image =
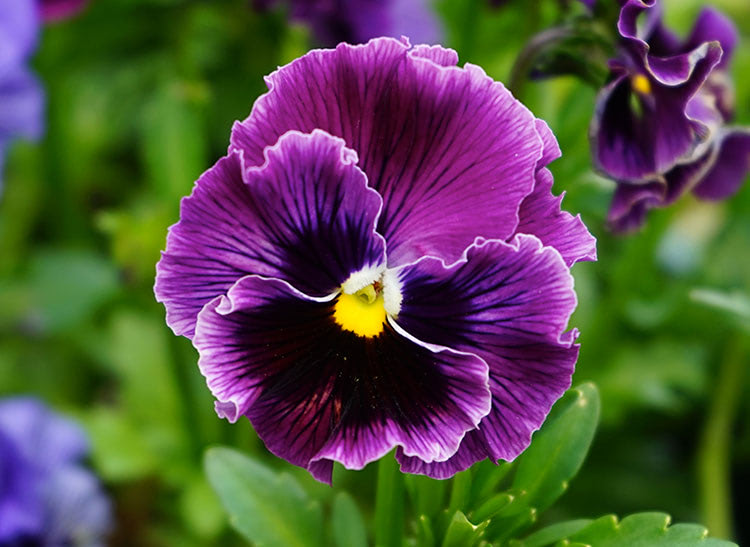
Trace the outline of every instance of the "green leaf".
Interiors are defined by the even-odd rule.
[[[435,479],[422,475],[407,475],[404,477],[406,486],[412,501],[414,508],[414,513],[418,515],[424,515],[432,517],[439,513],[445,506],[445,500],[449,481]]]
[[[340,547],[367,547],[367,536],[363,518],[360,512],[351,496],[345,492],[341,492],[336,495],[333,505],[332,518],[333,535],[336,545]]]
[[[435,539],[431,519],[425,515],[420,515],[417,521],[417,538],[416,545],[419,547],[435,547]]]
[[[554,544],[577,532],[592,523],[592,519],[579,519],[575,520],[565,521],[551,525],[541,529],[526,537],[523,541],[514,542],[510,543],[512,547],[518,546],[527,547],[543,547]]]
[[[620,523],[614,515],[605,516],[598,519],[583,529],[567,538],[571,541],[602,547],[732,547],[737,545],[731,542],[707,537],[708,531],[705,527],[695,524],[678,524],[670,526],[670,516],[663,513],[639,513],[626,517]]]
[[[258,546],[281,547],[303,547],[322,545],[322,512],[318,503],[310,499],[297,482],[289,474],[276,472],[245,455],[228,448],[216,447],[206,450],[204,462],[208,479],[229,514],[230,522],[235,529]]]
[[[495,493],[498,486],[507,475],[510,470],[514,467],[512,463],[502,461],[497,464],[489,460],[485,460],[474,465],[472,469],[473,476],[470,496],[472,504],[475,507],[483,503]]]
[[[451,514],[455,511],[462,510],[466,505],[470,497],[472,482],[471,470],[466,470],[456,474],[452,480],[452,487],[449,505],[448,509]]]
[[[118,289],[117,271],[109,262],[102,257],[87,251],[53,249],[40,252],[32,259],[31,266],[27,279],[29,293],[27,305],[27,323],[43,330],[54,331],[69,329],[92,316],[98,307],[114,295]]]
[[[442,547],[469,547],[479,542],[483,535],[486,524],[481,524],[476,526],[471,523],[461,511],[456,511],[448,527],[442,543]]]
[[[382,457],[378,464],[378,470],[375,515],[375,544],[379,547],[401,547],[404,527],[404,486],[403,477],[392,454]]]
[[[225,528],[226,518],[215,492],[211,488],[203,474],[198,474],[188,479],[180,498],[180,508],[183,521],[186,529],[192,532],[205,540],[209,540],[215,538]]]
[[[503,492],[492,497],[484,503],[475,511],[470,515],[475,522],[480,522],[491,518],[511,504],[514,499],[513,495],[507,492]]]
[[[593,384],[587,383],[568,391],[554,406],[542,428],[535,434],[529,447],[517,460],[517,468],[512,488],[526,492],[528,503],[540,511],[546,510],[567,488],[568,481],[574,477],[580,468],[586,456],[598,422],[600,405],[597,389]]]

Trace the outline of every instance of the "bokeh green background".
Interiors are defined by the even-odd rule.
[[[308,50],[311,36],[302,25],[288,25],[282,12],[255,14],[244,0],[93,0],[89,9],[78,18],[46,27],[33,63],[47,90],[47,131],[41,143],[19,143],[11,149],[0,206],[0,394],[31,393],[81,421],[93,440],[92,463],[113,498],[116,511],[115,545],[241,545],[204,477],[200,459],[206,446],[219,443],[234,445],[294,474],[317,496],[329,500],[338,490],[349,490],[367,512],[373,506],[374,466],[357,473],[336,468],[333,488],[316,484],[305,473],[269,456],[246,421],[231,426],[217,418],[190,342],[173,336],[152,293],[154,266],[164,245],[167,227],[177,221],[179,198],[189,193],[196,177],[226,152],[232,121],[245,117],[264,86],[262,76]],[[568,518],[656,509],[671,513],[675,519],[702,522],[722,535],[734,525],[738,540],[750,541],[750,492],[750,406],[748,402],[750,334],[750,182],[730,201],[711,205],[687,198],[671,209],[652,213],[644,231],[628,237],[613,237],[603,225],[614,184],[592,172],[586,136],[596,90],[571,77],[526,83],[520,97],[539,116],[550,122],[565,155],[553,164],[556,193],[566,189],[565,209],[580,214],[599,241],[599,261],[573,267],[580,304],[570,324],[580,329],[581,353],[574,384],[593,379],[602,391],[602,421],[589,457],[569,491],[545,518]],[[445,44],[458,50],[462,62],[481,64],[495,79],[507,81],[515,57],[532,34],[558,21],[558,2],[517,0],[494,12],[481,0],[440,0],[436,6],[446,26]],[[735,20],[743,35],[733,65],[739,122],[750,123],[750,5],[744,0],[712,1]],[[704,1],[667,0],[667,21],[686,33]]]

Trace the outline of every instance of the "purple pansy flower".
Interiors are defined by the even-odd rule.
[[[341,42],[362,43],[379,36],[390,36],[398,38],[403,35],[409,35],[415,42],[430,43],[438,41],[442,32],[437,18],[430,8],[430,0],[287,0],[291,19],[309,23],[316,37],[322,44],[331,46]],[[268,9],[271,5],[278,4],[279,0],[255,0],[255,5],[262,9]]]
[[[444,478],[483,459],[512,459],[526,447],[555,400],[568,388],[578,352],[576,331],[564,332],[576,302],[569,267],[578,260],[595,260],[595,241],[579,218],[560,210],[561,198],[551,195],[552,176],[546,165],[561,154],[550,129],[475,65],[456,66],[457,53],[438,46],[409,46],[408,41],[380,37],[363,46],[340,45],[334,50],[315,50],[268,76],[269,92],[257,100],[248,119],[234,125],[228,155],[200,177],[190,197],[183,199],[179,222],[171,228],[157,272],[155,292],[175,333],[191,338],[200,355],[199,366],[217,400],[216,412],[232,421],[246,415],[270,451],[330,483],[333,460],[357,470],[396,447],[402,470]]]
[[[93,473],[81,466],[80,461],[88,453],[88,443],[82,430],[73,422],[56,414],[35,399],[18,397],[0,401],[0,515],[0,545],[34,545],[47,546],[70,545],[93,546],[102,544],[110,523],[110,505]]]
[[[36,48],[39,23],[37,8],[35,0],[14,0],[0,2],[0,190],[2,186],[2,178],[4,158],[8,147],[13,139],[20,137],[31,139],[39,138],[43,130],[43,95],[41,87],[27,66],[28,59]]]
[[[41,13],[42,17],[45,22],[52,22],[62,20],[73,16],[82,11],[90,0],[39,0]]]
[[[728,66],[737,38],[735,29],[730,20],[711,8],[705,8],[700,14],[693,30],[686,40],[679,40],[662,25],[661,7],[656,0],[629,0],[622,6],[618,26],[622,38],[618,57],[610,62],[612,81],[600,92],[591,131],[593,159],[597,168],[618,182],[609,215],[611,226],[618,231],[630,230],[641,225],[649,208],[667,206],[689,190],[705,199],[723,199],[736,191],[750,168],[750,133],[747,129],[727,126],[732,117],[733,103]]]

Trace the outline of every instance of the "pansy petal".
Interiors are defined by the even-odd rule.
[[[426,258],[401,269],[398,274],[403,296],[398,322],[406,331],[429,343],[440,343],[458,350],[474,353],[484,359],[490,367],[490,387],[493,398],[492,410],[478,428],[493,459],[513,459],[528,445],[532,432],[540,426],[552,405],[569,386],[579,348],[573,344],[575,333],[563,333],[576,303],[572,277],[560,254],[551,247],[543,247],[538,238],[519,234],[511,244],[499,241],[480,242],[467,249],[465,260],[449,266],[436,259]]]
[[[717,158],[710,170],[706,173],[702,180],[693,190],[694,194],[702,199],[713,200],[725,199],[737,192],[750,171],[750,129],[729,129],[719,138]]]
[[[562,153],[556,138],[546,122],[540,119],[536,119],[535,122],[536,129],[543,143],[543,154],[536,165],[538,170],[546,166],[553,161],[561,157]]]
[[[45,502],[47,521],[44,527],[44,545],[70,545],[71,538],[75,538],[76,545],[87,545],[92,546],[101,545],[100,541],[110,529],[112,520],[110,503],[96,477],[87,469],[77,466],[66,466],[55,470],[44,482],[41,494]]]
[[[295,132],[286,133],[275,146],[266,150],[266,164],[244,170],[241,153],[231,152],[200,178],[191,196],[183,200],[179,222],[170,229],[166,249],[157,267],[156,296],[167,308],[167,322],[177,334],[192,335],[198,312],[207,302],[224,293],[243,275],[256,274],[277,277],[314,296],[332,294],[353,273],[379,267],[384,261],[384,242],[374,229],[381,205],[381,198],[367,186],[366,178],[356,165],[356,153],[344,147],[343,141],[319,130],[307,135]]]
[[[0,424],[0,477],[2,477],[2,489],[0,493],[0,544],[5,545],[17,538],[33,534],[43,527],[44,511],[37,492],[41,475],[17,445],[16,440],[5,434]]]
[[[432,0],[390,0],[389,11],[391,26],[387,35],[395,37],[407,36],[413,44],[429,44],[440,42],[443,34],[439,19],[432,8]],[[368,38],[386,35],[382,31],[371,34]],[[382,5],[384,0],[371,0]]]
[[[0,3],[0,75],[4,75],[7,71],[23,62],[36,48],[39,23],[36,1],[32,0],[7,0]]]
[[[688,163],[676,166],[663,176],[645,184],[638,184],[618,183],[608,215],[608,222],[612,231],[620,233],[631,232],[641,227],[645,220],[648,211],[653,208],[665,207],[673,203],[702,180],[706,174],[716,161],[717,153],[716,147],[712,147],[696,160]]]
[[[714,8],[710,7],[704,7],[699,14],[692,31],[684,47],[686,51],[692,50],[705,42],[717,41],[720,43],[723,53],[721,60],[717,68],[725,69],[730,61],[738,41],[738,35],[736,27],[730,18]]]
[[[360,468],[397,446],[401,446],[405,454],[429,461],[446,459],[455,453],[466,431],[473,429],[489,410],[486,363],[478,357],[440,347],[426,346],[386,325],[380,335],[364,338],[341,328],[333,319],[334,303],[311,298],[279,280],[248,276],[231,288],[227,296],[215,299],[201,311],[193,343],[200,352],[200,367],[218,401],[236,406],[230,417],[246,414],[270,451],[296,465],[310,468],[317,477],[325,476],[329,467],[316,461],[335,460],[350,468]]]
[[[438,65],[447,67],[456,66],[459,60],[458,54],[455,50],[438,45],[429,45],[421,44],[413,47],[410,52],[410,55],[414,57],[420,57],[429,59]]]
[[[19,67],[5,73],[0,80],[0,139],[15,137],[22,137],[30,139],[37,139],[42,135],[44,124],[44,95],[40,84],[35,76],[25,68]]]
[[[519,224],[516,232],[534,235],[540,239],[544,245],[556,248],[560,253],[568,266],[578,261],[591,261],[596,260],[596,240],[587,229],[579,215],[574,216],[560,208],[564,193],[557,197],[552,194],[553,176],[547,168],[542,168],[537,172],[535,190],[523,200],[519,212]]]
[[[476,237],[505,239],[515,231],[519,203],[533,189],[535,168],[542,151],[542,142],[536,130],[534,117],[500,83],[494,82],[478,67],[468,64],[463,68],[443,66],[421,55],[411,55],[408,43],[382,37],[362,46],[339,45],[335,50],[315,50],[268,76],[269,92],[257,100],[249,117],[233,129],[231,148],[243,150],[249,163],[260,162],[262,149],[289,129],[308,131],[318,127],[343,138],[359,155],[359,165],[367,175],[370,185],[382,195],[385,204],[377,227],[388,243],[388,266],[397,266],[429,253],[452,263]]]
[[[25,397],[14,397],[0,402],[0,429],[9,437],[28,459],[35,462],[42,469],[49,469],[74,462],[85,456],[89,448],[87,439],[82,429],[72,421],[55,413],[36,399]],[[49,451],[48,447],[55,447]]]
[[[406,456],[400,448],[396,451],[396,459],[400,463],[401,472],[425,475],[438,479],[448,479],[457,473],[465,470],[480,461],[487,459],[493,459],[493,455],[489,450],[483,434],[478,429],[467,432],[457,452],[449,460],[438,462],[425,462],[419,458]]]

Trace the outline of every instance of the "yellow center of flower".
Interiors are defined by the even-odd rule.
[[[369,285],[353,294],[340,293],[334,305],[334,320],[344,329],[363,337],[373,337],[378,335],[383,331],[386,320],[386,314],[383,296],[373,285]]]
[[[649,78],[642,74],[637,74],[631,77],[631,83],[633,90],[642,95],[649,95],[651,92],[651,84]]]

